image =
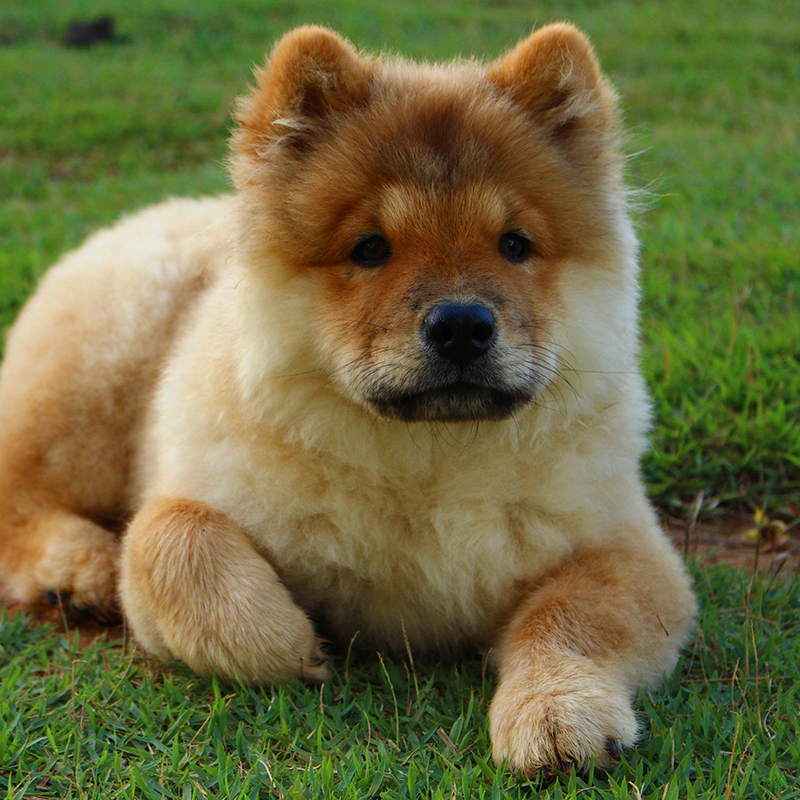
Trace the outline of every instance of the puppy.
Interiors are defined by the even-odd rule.
[[[0,380],[0,575],[16,601],[68,595],[75,606],[107,613],[117,596],[139,642],[152,654],[181,659],[198,672],[251,682],[328,676],[320,634],[370,647],[447,651],[468,645],[491,647],[500,681],[489,714],[495,758],[522,772],[566,764],[607,766],[637,738],[633,693],[671,671],[692,627],[696,604],[684,568],[657,524],[638,471],[648,420],[648,399],[637,369],[637,249],[621,174],[617,102],[586,38],[570,24],[544,26],[493,64],[460,61],[438,66],[364,56],[330,30],[305,26],[283,37],[238,110],[231,160],[236,195],[196,201],[171,200],[99,233],[49,271],[10,333]],[[134,515],[120,544],[107,522]]]

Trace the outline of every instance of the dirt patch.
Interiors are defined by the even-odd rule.
[[[22,604],[5,601],[0,593],[0,611],[7,610],[10,618],[22,613],[29,614],[42,623],[46,623],[52,625],[57,633],[73,636],[75,631],[79,631],[79,647],[84,648],[103,635],[112,640],[120,640],[126,638],[126,628],[124,624],[110,625],[102,624],[93,619],[86,617],[77,617],[47,603]]]
[[[740,515],[723,517],[712,521],[698,522],[694,525],[688,522],[669,520],[666,525],[666,530],[676,547],[685,557],[696,558],[704,565],[726,564],[751,571],[756,569],[760,572],[776,572],[785,577],[796,577],[800,571],[800,541],[796,528],[789,531],[786,542],[770,542],[764,539],[756,543],[746,541],[744,533],[755,526],[753,516]]]

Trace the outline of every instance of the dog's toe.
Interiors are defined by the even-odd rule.
[[[618,763],[623,747],[632,745],[636,740],[637,725],[626,687],[614,683],[612,677],[590,668],[587,660],[574,665],[559,677],[555,665],[551,675],[532,675],[500,685],[490,710],[491,731],[496,762],[507,759],[510,769],[529,775],[543,767],[566,771],[574,769],[584,775],[593,763],[596,769],[610,770]],[[549,681],[550,687],[557,686],[559,691],[543,692],[541,687]],[[582,675],[579,666],[585,667]]]

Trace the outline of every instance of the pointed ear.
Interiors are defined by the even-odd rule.
[[[234,147],[243,154],[256,155],[263,151],[265,146],[278,141],[286,142],[300,152],[311,146],[316,135],[327,127],[330,117],[365,100],[368,95],[373,68],[372,62],[360,57],[351,44],[330,30],[316,26],[304,26],[289,32],[276,45],[264,68],[255,72],[257,84],[252,93],[241,100],[235,117],[240,127],[234,137]]]
[[[614,133],[617,126],[617,100],[614,92],[602,75],[593,48],[585,35],[571,24],[559,23],[546,26],[533,33],[489,67],[489,78],[519,104],[560,143],[568,143],[580,133]]]

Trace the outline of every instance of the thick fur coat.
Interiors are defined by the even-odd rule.
[[[616,100],[584,36],[568,24],[538,30],[497,62],[432,66],[359,55],[348,42],[321,28],[299,28],[280,41],[239,110],[231,147],[235,195],[205,200],[170,200],[100,232],[50,270],[9,335],[0,381],[0,575],[9,594],[21,602],[59,596],[102,615],[120,603],[139,642],[156,655],[181,658],[198,671],[249,681],[327,677],[320,635],[368,646],[454,651],[465,645],[492,646],[500,682],[489,715],[496,758],[523,772],[568,762],[608,764],[637,737],[632,695],[672,669],[691,629],[695,602],[683,567],[659,527],[638,473],[650,411],[637,364],[637,249],[622,181]],[[120,543],[112,522],[133,515]]]

